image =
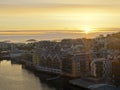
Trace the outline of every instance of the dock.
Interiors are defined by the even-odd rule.
[[[80,79],[76,79],[74,80],[70,80],[69,83],[75,86],[77,86],[85,89],[90,90],[88,87],[95,84],[94,82],[87,81]]]
[[[83,88],[87,90],[120,90],[120,87],[118,87],[111,85],[103,83],[96,83],[88,80],[80,79],[76,79],[74,80],[70,80],[69,82],[70,84],[78,87]]]

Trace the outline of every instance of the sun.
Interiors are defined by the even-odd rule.
[[[86,34],[87,34],[92,30],[88,27],[86,27],[83,29]]]

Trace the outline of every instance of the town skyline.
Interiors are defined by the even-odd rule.
[[[65,90],[85,90],[83,89],[92,90],[120,90],[120,0],[0,0],[0,81],[0,89],[3,90]]]

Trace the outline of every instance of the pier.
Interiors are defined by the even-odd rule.
[[[76,79],[74,80],[70,80],[69,82],[70,84],[78,87],[83,88],[87,90],[120,90],[120,87],[118,87],[111,85],[103,83],[97,83],[90,81],[82,79]]]

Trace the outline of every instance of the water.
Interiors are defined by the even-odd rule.
[[[12,64],[11,61],[6,60],[2,60],[0,63],[0,90],[82,90],[82,89],[71,86],[68,84],[64,83],[64,81],[62,80],[55,81],[49,82],[45,81],[44,77],[45,78],[47,78],[47,75],[43,74],[40,74],[36,76],[34,73],[22,68],[22,65],[18,64]]]

